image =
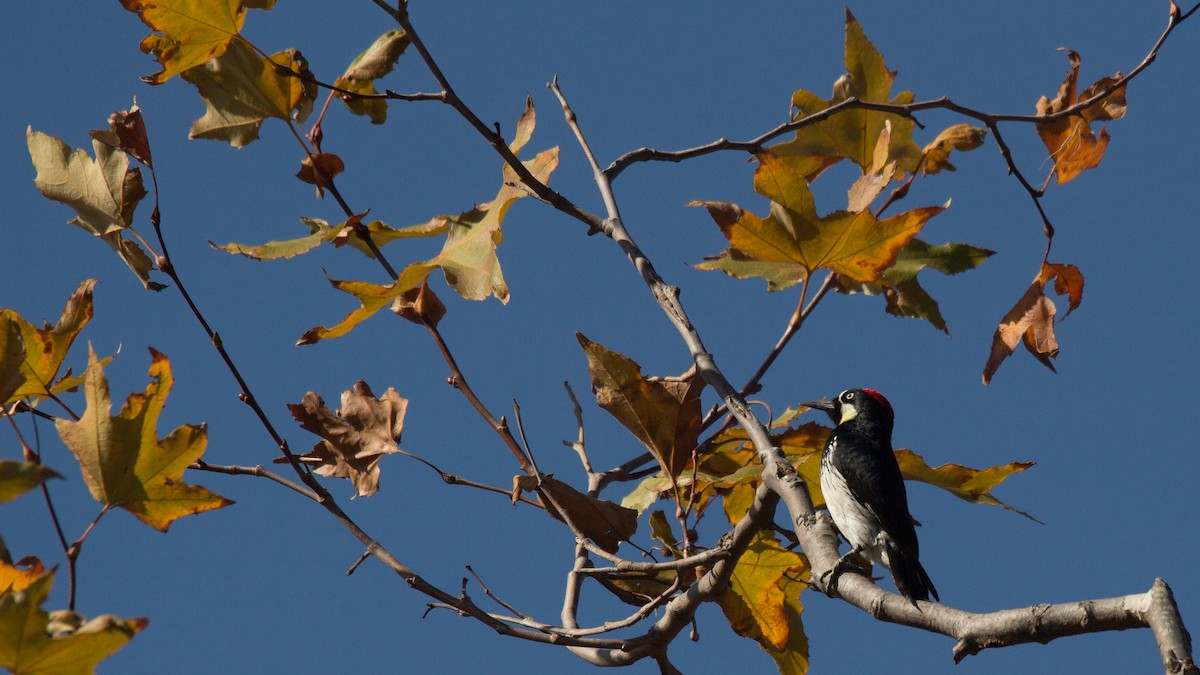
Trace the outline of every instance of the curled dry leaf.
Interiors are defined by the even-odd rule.
[[[1091,129],[1091,122],[1120,119],[1126,112],[1125,86],[1122,85],[1106,96],[1076,113],[1051,120],[1038,122],[1036,128],[1052,159],[1057,183],[1067,183],[1084,171],[1098,166],[1109,142],[1109,135],[1106,128],[1102,128],[1098,137]],[[1117,83],[1122,78],[1120,73],[1101,79],[1077,95],[1079,69],[1081,60],[1079,54],[1072,50],[1067,50],[1071,66],[1055,98],[1051,100],[1043,96],[1036,104],[1037,114],[1044,115],[1056,113],[1096,96]]]
[[[551,475],[544,476],[540,484],[536,477],[524,475],[514,476],[512,496],[514,504],[522,492],[537,492],[539,500],[549,515],[563,522],[568,522],[544,495],[548,496],[565,511],[571,523],[585,536],[610,553],[615,553],[621,542],[629,539],[636,532],[638,515],[636,511],[579,492],[569,485],[556,479]]]
[[[1003,318],[994,334],[991,350],[983,371],[983,383],[987,385],[998,368],[1014,351],[1018,343],[1023,343],[1029,352],[1046,367],[1055,370],[1051,360],[1057,356],[1059,349],[1054,330],[1055,305],[1045,293],[1045,285],[1054,279],[1056,293],[1068,295],[1068,314],[1079,306],[1082,296],[1084,280],[1081,272],[1073,265],[1044,263],[1037,276],[1017,303]]]
[[[425,281],[419,288],[409,290],[397,297],[391,308],[394,313],[414,323],[436,327],[446,312],[446,307]]]
[[[367,384],[360,380],[341,396],[341,409],[335,412],[325,407],[323,398],[309,391],[299,404],[288,404],[288,408],[301,427],[323,438],[309,453],[298,457],[304,462],[315,466],[315,472],[321,475],[349,479],[354,485],[358,496],[369,496],[378,491],[380,470],[378,464],[384,455],[401,452],[398,446],[408,402],[391,387],[377,399]]]

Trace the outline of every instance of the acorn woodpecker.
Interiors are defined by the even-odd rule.
[[[825,445],[821,458],[820,483],[826,504],[836,526],[852,547],[836,564],[827,585],[834,588],[850,557],[859,552],[873,564],[881,564],[890,570],[899,593],[910,601],[938,599],[936,590],[919,560],[919,545],[908,506],[905,485],[891,445],[894,415],[891,405],[883,395],[873,389],[850,389],[843,392],[833,401],[811,402],[802,404],[826,412],[836,425]]]

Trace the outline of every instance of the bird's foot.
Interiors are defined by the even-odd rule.
[[[837,588],[839,579],[844,572],[851,571],[860,574],[870,579],[869,570],[861,567],[855,562],[851,558],[857,554],[858,550],[852,550],[839,559],[832,569],[826,571],[820,578],[826,594],[834,598],[839,597]]]

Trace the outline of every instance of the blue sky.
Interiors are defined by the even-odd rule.
[[[921,281],[941,304],[952,338],[919,321],[886,316],[881,298],[829,296],[780,359],[756,396],[776,409],[859,385],[883,390],[897,409],[895,442],[940,462],[980,467],[1020,460],[1038,464],[997,489],[996,496],[1044,521],[1041,526],[1002,509],[971,505],[923,484],[909,487],[925,564],[945,603],[980,611],[1144,592],[1156,576],[1167,579],[1194,631],[1200,605],[1196,536],[1197,340],[1194,201],[1197,142],[1189,121],[1200,100],[1190,69],[1199,59],[1198,21],[1183,24],[1129,91],[1128,117],[1108,125],[1113,140],[1100,167],[1048,192],[1044,204],[1058,230],[1051,261],[1077,264],[1088,280],[1082,307],[1058,327],[1057,376],[1018,352],[984,389],[979,378],[995,326],[1035,275],[1045,242],[1039,218],[992,143],[955,159],[959,171],[917,182],[905,206],[954,202],[921,235],[929,242],[962,241],[1000,251],[979,269],[951,279],[926,271]],[[23,138],[27,126],[89,148],[88,132],[137,98],[148,124],[158,171],[165,231],[177,268],[274,421],[297,449],[316,440],[293,424],[284,406],[312,390],[332,403],[359,378],[411,398],[403,446],[464,477],[503,487],[516,471],[509,453],[445,380],[446,368],[423,329],[382,313],[344,338],[298,349],[292,344],[308,327],[336,322],[355,305],[323,276],[385,282],[380,269],[351,250],[322,249],[293,261],[260,263],[213,251],[206,241],[253,243],[304,235],[301,216],[340,221],[338,206],[295,179],[299,151],[282,123],[267,121],[260,140],[241,150],[185,137],[203,107],[193,87],[178,79],[153,88],[137,80],[158,67],[136,47],[147,31],[134,15],[111,3],[24,3],[7,13],[13,27],[0,49],[9,72],[9,103],[0,109],[0,155],[4,160],[0,303],[33,321],[56,320],[68,295],[85,278],[98,278],[95,319],[82,336],[102,354],[121,353],[107,369],[115,400],[146,386],[150,345],[170,356],[177,380],[158,430],[207,421],[211,463],[266,464],[275,450],[174,289],[148,294],[103,245],[67,224],[71,211],[38,195]],[[101,673],[304,672],[586,672],[592,667],[554,648],[513,641],[444,611],[421,618],[427,600],[375,563],[343,576],[362,550],[324,511],[267,481],[188,472],[188,478],[238,502],[234,507],[181,520],[164,537],[120,512],[105,517],[79,559],[80,611],[151,617],[150,627],[99,669]],[[618,3],[412,3],[413,20],[449,78],[482,119],[511,129],[529,93],[541,115],[530,149],[563,148],[551,185],[593,212],[603,210],[589,170],[545,85],[556,74],[602,163],[641,146],[669,149],[756,136],[786,119],[791,92],[801,87],[826,96],[842,67],[843,9],[840,3]],[[636,441],[586,399],[587,371],[575,331],[636,359],[648,374],[678,374],[689,366],[687,351],[616,247],[531,199],[510,212],[499,254],[513,296],[509,304],[467,302],[438,287],[450,310],[442,330],[479,396],[500,415],[518,398],[540,466],[579,484],[578,461],[559,441],[576,433],[563,380],[583,396],[592,462],[606,468],[638,451]],[[898,77],[896,87],[994,112],[1032,113],[1039,95],[1054,95],[1067,69],[1063,45],[1082,54],[1082,84],[1138,65],[1167,23],[1167,3],[1076,2],[926,3],[903,9],[873,0],[850,7]],[[563,526],[497,495],[447,486],[416,462],[389,456],[378,496],[351,501],[348,483],[328,483],[353,517],[406,563],[443,588],[455,590],[469,563],[499,596],[540,620],[556,621],[573,544]],[[717,362],[735,383],[749,377],[785,326],[798,290],[766,294],[764,285],[689,268],[726,245],[704,210],[682,208],[691,199],[730,201],[763,214],[745,156],[727,152],[681,164],[640,164],[622,174],[615,188],[627,226],[683,300]],[[352,204],[397,227],[490,200],[498,187],[499,159],[448,107],[427,103],[392,104],[383,128],[335,109],[326,123],[326,146],[348,164],[338,184]],[[814,672],[1150,672],[1160,667],[1149,631],[1111,633],[981,653],[953,667],[948,638],[880,623],[836,600],[804,593]],[[320,78],[332,81],[373,38],[394,26],[373,2],[283,2],[271,12],[251,12],[244,34],[269,52],[297,46]],[[715,606],[699,614],[700,642],[676,641],[671,658],[685,673],[773,667],[753,642],[733,638]],[[41,499],[29,495],[1,509],[0,531],[14,554],[61,560]],[[69,537],[77,536],[97,512],[70,457],[43,423],[44,460],[68,477],[52,489]],[[1003,126],[1022,171],[1039,180],[1050,168],[1032,127]],[[434,83],[411,52],[383,85],[398,91],[433,91]],[[849,172],[823,177],[818,209],[840,208]],[[582,619],[597,622],[624,616],[625,609],[592,592]],[[437,243],[419,240],[387,251],[400,264],[433,256]],[[918,145],[961,118],[930,111]],[[8,431],[0,435],[0,459],[20,454]],[[67,601],[64,569],[50,605]],[[80,343],[69,364],[82,371],[86,348]]]

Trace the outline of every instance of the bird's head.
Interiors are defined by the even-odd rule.
[[[891,428],[894,418],[894,413],[892,407],[886,398],[876,390],[866,388],[845,390],[832,401],[807,402],[802,404],[810,408],[825,411],[836,425],[842,425],[856,419]]]

